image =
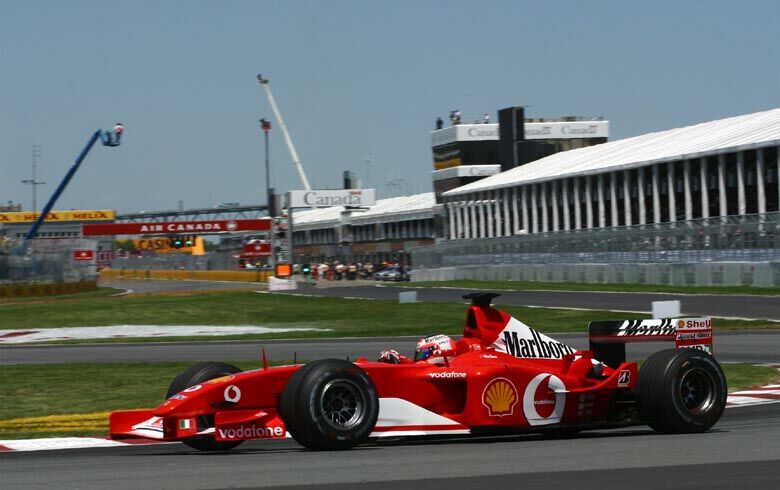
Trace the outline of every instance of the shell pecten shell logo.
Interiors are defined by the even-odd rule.
[[[518,401],[518,396],[517,391],[513,383],[509,380],[505,378],[496,378],[486,385],[482,398],[483,404],[488,408],[490,416],[503,416],[512,415],[514,408]]]

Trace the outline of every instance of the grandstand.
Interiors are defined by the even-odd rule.
[[[293,217],[293,230],[296,256],[312,262],[332,261],[331,260],[380,263],[384,261],[411,262],[410,249],[433,244],[435,236],[434,217],[435,195],[431,192],[421,194],[378,200],[373,207],[361,209],[353,209],[341,207],[331,207],[294,212]]]
[[[415,280],[461,278],[717,285],[721,284],[780,285],[780,157],[780,108],[556,153],[441,193],[439,206],[433,193],[382,200],[369,210],[351,211],[342,207],[324,208],[294,214],[296,253],[314,260],[372,260],[376,258],[412,260]]]
[[[780,108],[767,111],[709,122],[558,153],[443,193],[446,216],[446,242],[435,248],[415,252],[416,279],[471,277],[466,268],[473,267],[476,275],[490,274],[490,267],[475,266],[538,264],[534,273],[516,271],[517,278],[568,281],[560,264],[586,264],[572,275],[609,282],[616,268],[620,264],[625,282],[651,282],[647,275],[652,263],[683,264],[689,268],[683,283],[780,285],[779,181]],[[749,273],[728,272],[746,266]],[[542,264],[553,264],[560,274]]]

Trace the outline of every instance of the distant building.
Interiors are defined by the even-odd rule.
[[[430,132],[434,170],[432,174],[433,184],[437,202],[442,202],[441,195],[445,192],[476,181],[488,176],[497,174],[559,152],[600,144],[609,140],[609,122],[602,119],[587,119],[583,117],[543,118],[529,119],[524,117],[524,110],[521,106],[499,110],[499,124],[460,124]]]

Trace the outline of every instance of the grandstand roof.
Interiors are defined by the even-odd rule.
[[[553,180],[563,177],[580,176],[636,168],[662,162],[700,157],[719,153],[727,149],[731,151],[754,148],[780,142],[780,108],[718,120],[680,128],[657,132],[559,153],[544,158],[445,192],[443,196],[454,196],[468,193],[498,189],[531,183]]]
[[[431,218],[435,202],[435,194],[431,192],[408,196],[404,196],[378,200],[375,205],[364,211],[353,211],[350,219],[351,223],[358,225],[405,220]],[[346,209],[342,206],[315,209],[297,212],[293,214],[294,229],[322,227],[336,224],[340,221],[341,213]]]

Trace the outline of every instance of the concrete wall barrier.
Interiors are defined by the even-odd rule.
[[[655,264],[539,264],[517,265],[489,265],[454,267],[446,267],[435,269],[416,269],[411,272],[412,281],[438,281],[468,279],[475,280],[502,281],[508,280],[540,282],[568,282],[626,284],[650,284],[684,286],[731,286],[776,287],[780,286],[780,262],[705,262],[703,263]]]
[[[97,281],[96,280],[86,281],[55,283],[23,283],[0,285],[0,298],[23,297],[54,296],[92,291],[97,289]]]
[[[272,271],[257,270],[229,271],[201,270],[150,270],[128,269],[104,269],[100,271],[100,277],[104,279],[133,279],[137,280],[150,279],[189,280],[220,281],[255,282],[267,282],[269,277],[273,274]]]

